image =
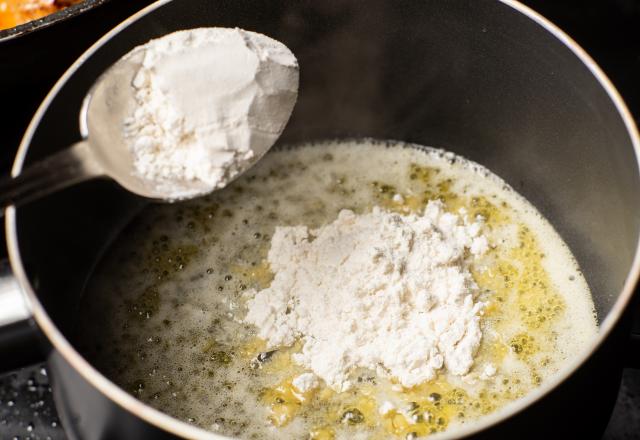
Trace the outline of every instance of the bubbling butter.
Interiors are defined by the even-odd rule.
[[[310,438],[314,439],[369,438],[416,438],[443,431],[454,433],[457,426],[469,424],[524,396],[547,380],[587,346],[598,331],[590,292],[572,254],[550,224],[525,200],[489,171],[450,153],[423,147],[366,140],[305,145],[271,152],[249,172],[223,190],[200,199],[174,205],[150,206],[126,229],[97,270],[88,287],[80,315],[78,345],[89,360],[108,377],[146,403],[187,422],[229,436],[250,439]],[[273,351],[257,336],[255,326],[242,323],[249,289],[261,290],[270,286],[274,275],[265,261],[276,226],[305,225],[313,229],[334,221],[343,208],[362,215],[377,207],[402,214],[421,213],[428,201],[439,199],[450,213],[465,207],[469,218],[484,217],[483,233],[492,247],[468,269],[478,287],[478,300],[486,304],[481,319],[482,339],[470,371],[461,377],[442,371],[432,380],[408,387],[363,367],[351,372],[352,388],[340,393],[313,377],[293,360],[302,348],[301,340]]]

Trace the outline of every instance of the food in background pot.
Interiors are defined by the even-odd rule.
[[[43,17],[63,9],[74,4],[78,3],[83,0],[0,0],[0,30],[14,27]]]
[[[368,141],[307,145],[271,152],[254,168],[224,190],[188,203],[148,207],[123,233],[92,278],[81,307],[78,342],[82,352],[103,373],[144,402],[189,423],[230,436],[255,439],[278,438],[417,438],[470,423],[533,391],[585,347],[598,331],[590,292],[572,254],[551,226],[530,204],[489,171],[448,152],[398,143]]]

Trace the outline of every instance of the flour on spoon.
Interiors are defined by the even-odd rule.
[[[201,28],[176,32],[151,41],[133,50],[129,56],[143,52],[142,64],[131,84],[135,91],[135,106],[125,123],[124,132],[134,159],[135,172],[169,194],[174,199],[186,198],[223,187],[267,151],[282,133],[297,99],[298,81],[298,67],[296,58],[284,44],[263,35],[238,29],[216,28]]]

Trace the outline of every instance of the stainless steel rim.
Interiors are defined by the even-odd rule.
[[[22,265],[18,244],[15,209],[11,207],[7,209],[5,225],[10,260],[15,275],[26,297],[37,323],[55,348],[82,377],[115,403],[149,423],[180,437],[199,439],[223,439],[227,438],[187,424],[148,406],[127,393],[110,381],[83,359],[56,327],[39,301]],[[561,371],[540,387],[522,398],[466,427],[456,430],[455,438],[468,436],[488,428],[523,410],[547,394],[574,373],[600,345],[613,329],[630,301],[640,274],[640,243],[637,243],[634,259],[621,293],[600,327],[599,337],[579,356],[566,365]],[[589,55],[572,39],[555,25],[528,7],[515,0],[498,0],[534,21],[552,34],[574,53],[587,67],[605,90],[616,107],[626,127],[634,148],[637,162],[640,169],[640,139],[634,120],[618,92],[608,78]],[[35,130],[54,97],[65,83],[92,54],[128,25],[173,0],[159,0],[140,11],[118,25],[94,44],[70,67],[51,90],[39,108],[31,122],[19,147],[12,171],[13,176],[19,174]],[[435,439],[452,438],[453,434],[446,432],[432,436]]]

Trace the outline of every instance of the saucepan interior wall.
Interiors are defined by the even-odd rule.
[[[446,2],[431,0],[415,3],[341,1],[318,2],[224,1],[183,0],[169,3],[120,32],[88,59],[52,101],[32,139],[27,162],[42,157],[79,138],[77,116],[83,97],[99,73],[135,45],[174,30],[200,26],[237,26],[267,34],[287,44],[298,57],[301,65],[300,98],[283,143],[341,137],[371,137],[403,140],[446,148],[485,165],[504,178],[531,201],[550,219],[574,251],[592,288],[600,317],[604,317],[617,297],[631,264],[639,230],[639,202],[634,192],[638,179],[637,161],[623,123],[611,100],[587,67],[545,29],[502,2],[461,0]],[[63,332],[69,332],[80,293],[100,251],[140,203],[109,182],[93,182],[61,193],[18,210],[20,249],[39,296]]]

